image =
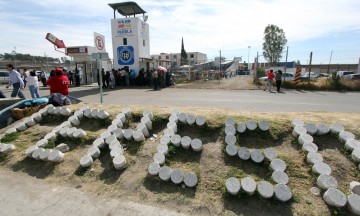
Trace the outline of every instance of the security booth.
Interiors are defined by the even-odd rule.
[[[148,17],[144,15],[146,13],[136,2],[125,2],[119,3],[109,4],[110,7],[114,9],[114,19],[111,20],[112,34],[113,57],[114,59],[113,65],[115,69],[125,68],[128,71],[134,70],[137,78],[140,69],[150,70],[150,65],[152,61],[150,53],[149,24],[146,23]],[[116,18],[116,11],[124,17],[121,18]],[[142,15],[137,17],[138,14]]]
[[[94,47],[88,46],[75,46],[71,47],[67,47],[66,50],[66,55],[72,57],[74,62],[75,62],[75,67],[79,70],[80,74],[80,83],[83,84],[90,84],[94,82],[96,82],[96,77],[94,77],[93,72],[95,67],[94,66],[95,62],[92,60],[91,55],[94,51]],[[75,68],[74,71],[71,72],[75,72]]]
[[[97,81],[97,72],[98,68],[99,60],[95,60],[92,58],[92,54],[95,53],[95,48],[91,46],[75,46],[71,47],[67,47],[66,50],[66,55],[72,57],[74,62],[75,62],[75,67],[79,70],[80,74],[80,83],[83,84],[89,84],[96,83]],[[102,61],[102,66],[106,72],[110,68],[112,68],[112,62],[109,60],[104,60],[106,61]],[[75,72],[75,68],[71,70],[73,71],[71,72]]]

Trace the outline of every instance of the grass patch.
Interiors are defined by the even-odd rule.
[[[6,143],[10,143],[18,139],[20,135],[20,133],[18,132],[14,132],[16,133],[6,134],[1,140],[1,142]]]

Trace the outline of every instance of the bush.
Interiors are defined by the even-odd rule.
[[[258,68],[258,77],[261,77],[266,76],[266,73],[264,68]]]
[[[333,72],[332,76],[327,79],[318,79],[317,81],[308,83],[309,82],[301,82],[298,84],[296,84],[292,81],[288,81],[282,82],[282,86],[283,88],[292,89],[313,90],[332,90],[353,91],[360,91],[360,81],[356,80],[344,80],[342,79],[334,73]]]
[[[336,73],[337,72],[333,72],[329,79],[329,81],[330,87],[331,85],[334,89],[339,90],[341,89],[340,78]]]

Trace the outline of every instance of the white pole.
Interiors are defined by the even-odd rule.
[[[100,91],[100,103],[103,103],[103,92],[102,85],[103,87],[102,78],[102,66],[101,53],[98,53],[99,61],[99,75]]]
[[[248,46],[248,63],[247,61],[248,67],[247,68],[249,72],[250,75],[250,72],[249,65],[250,67],[249,62],[249,54],[251,46]]]

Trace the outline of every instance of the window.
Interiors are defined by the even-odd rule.
[[[145,44],[145,40],[143,40],[143,44],[144,48],[146,45]]]
[[[161,56],[158,56],[158,59],[161,60]]]
[[[127,45],[127,38],[123,38],[123,45]]]
[[[190,54],[190,58],[194,58],[194,54]]]
[[[7,72],[0,72],[0,77],[9,77],[9,73]]]
[[[169,56],[166,56],[166,59],[169,59]]]
[[[173,59],[174,57],[176,60],[177,56],[178,55],[173,55]]]

